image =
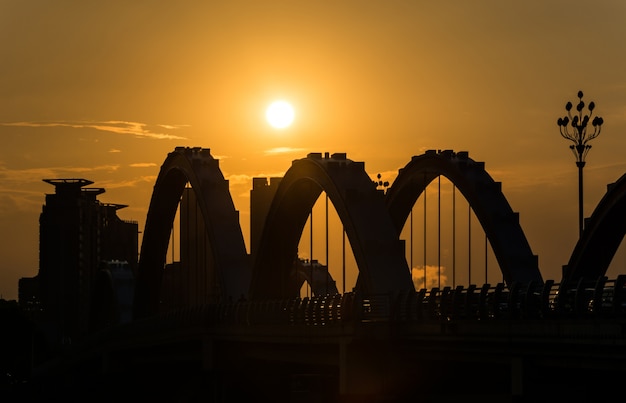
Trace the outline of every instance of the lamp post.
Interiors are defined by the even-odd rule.
[[[588,125],[592,116],[595,106],[595,102],[590,102],[588,106],[588,114],[584,114],[583,111],[585,104],[583,100],[583,92],[579,90],[578,95],[579,101],[576,107],[577,113],[572,114],[571,110],[573,106],[571,102],[567,102],[565,108],[567,112],[566,116],[558,119],[557,123],[559,127],[561,136],[573,143],[570,147],[576,159],[576,165],[578,169],[579,216],[579,238],[582,234],[583,228],[583,169],[585,165],[585,158],[591,147],[588,143],[599,135],[604,120],[600,117],[596,116],[590,121],[594,131],[588,131]]]

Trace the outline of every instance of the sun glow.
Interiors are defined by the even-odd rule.
[[[270,104],[266,111],[266,118],[269,124],[273,127],[277,129],[282,129],[287,127],[291,125],[295,117],[295,112],[291,104],[286,101],[278,100]]]

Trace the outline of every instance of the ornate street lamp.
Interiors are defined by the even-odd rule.
[[[378,190],[381,187],[383,187],[384,192],[386,193],[387,189],[389,186],[389,182],[387,181],[382,181],[381,179],[381,175],[379,172],[377,175],[377,181],[372,181]]]
[[[603,122],[603,118],[596,116],[591,121],[593,131],[587,129],[595,107],[595,102],[590,102],[588,106],[589,114],[582,114],[585,104],[583,100],[583,92],[579,90],[578,95],[579,101],[576,107],[577,114],[572,115],[571,110],[573,106],[571,102],[567,102],[565,108],[567,112],[567,116],[558,119],[557,123],[559,127],[561,136],[573,143],[570,147],[576,159],[576,166],[578,167],[579,209],[579,238],[582,234],[583,228],[583,169],[585,165],[585,158],[591,147],[588,142],[599,136]]]

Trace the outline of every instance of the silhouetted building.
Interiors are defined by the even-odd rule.
[[[40,313],[42,309],[39,296],[40,294],[38,277],[32,277],[30,278],[20,278],[18,282],[18,301],[21,308],[31,319],[36,320],[40,319]]]
[[[135,221],[122,220],[117,215],[117,211],[128,206],[121,204],[102,203],[100,211],[100,220],[99,224],[100,232],[100,261],[122,261],[127,262],[129,269],[134,273],[136,272],[138,260],[138,223]]]
[[[90,331],[96,331],[116,324],[127,323],[131,321],[132,317],[134,293],[134,274],[128,262],[117,260],[110,260],[101,262],[96,278],[93,290],[91,307],[89,315]]]
[[[282,179],[281,177],[275,177],[269,178],[269,183],[267,178],[257,177],[253,179],[253,187],[250,193],[250,255],[254,259],[265,223],[265,221],[275,194]]]
[[[338,294],[338,292],[335,281],[329,273],[327,265],[323,265],[316,260],[302,259],[299,258],[295,263],[296,269],[295,273],[297,285],[300,289],[305,283],[308,283],[312,295],[316,296],[325,295],[333,295]]]
[[[126,206],[114,204],[105,204],[98,201],[96,197],[106,191],[102,188],[86,188],[94,182],[84,179],[43,179],[55,187],[55,194],[47,194],[40,218],[39,261],[40,266],[38,274],[28,286],[38,297],[28,296],[32,300],[38,299],[42,310],[42,325],[50,345],[67,344],[82,337],[90,330],[90,311],[94,307],[95,283],[99,270],[103,268],[103,262],[116,261],[126,262],[131,272],[136,268],[138,253],[138,223],[121,220],[117,215],[117,210]],[[21,300],[28,294],[25,290],[20,296],[20,303],[33,303]],[[28,284],[29,280],[21,279],[20,284]]]

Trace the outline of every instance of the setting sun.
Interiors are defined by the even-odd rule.
[[[290,103],[280,100],[274,102],[270,104],[266,111],[266,118],[269,124],[273,127],[278,129],[282,129],[287,127],[291,125],[295,117],[295,113],[293,108]]]

